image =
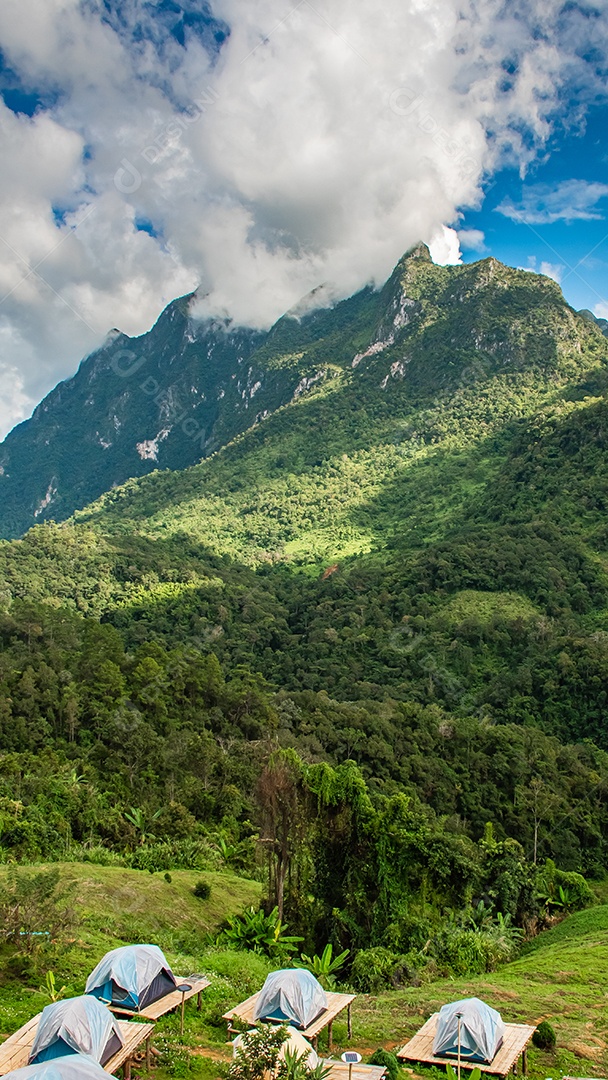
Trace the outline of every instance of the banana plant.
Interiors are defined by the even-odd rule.
[[[66,984],[59,988],[56,986],[56,982],[54,974],[52,970],[46,972],[45,984],[38,989],[40,993],[48,997],[51,1003],[54,1003],[60,1000],[63,996],[67,989]]]
[[[333,958],[333,947],[331,943],[327,943],[321,955],[314,954],[313,958],[301,953],[300,960],[293,963],[295,967],[304,968],[312,972],[325,989],[333,989],[336,984],[336,974],[343,966],[351,950],[347,949]]]
[[[263,911],[250,908],[241,914],[227,918],[227,927],[220,936],[219,941],[227,943],[235,948],[253,951],[271,957],[283,957],[295,951],[293,947],[303,941],[302,937],[286,934],[287,924],[279,919],[276,906],[267,916]]]
[[[451,1064],[446,1064],[446,1072],[448,1080],[458,1080],[457,1072]],[[467,1080],[481,1080],[481,1070],[476,1066],[469,1074],[468,1072]]]

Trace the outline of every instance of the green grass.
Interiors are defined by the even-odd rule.
[[[77,912],[80,936],[85,940],[99,932],[122,941],[144,940],[159,943],[163,935],[195,934],[200,936],[215,933],[227,917],[252,905],[258,906],[261,895],[261,884],[226,872],[172,870],[170,883],[166,881],[163,872],[153,873],[113,866],[101,866],[85,863],[68,862],[52,865],[60,867],[62,883],[73,887],[69,903]],[[210,899],[201,900],[194,896],[193,887],[201,878],[211,885]],[[0,867],[0,877],[7,872],[7,867]],[[45,866],[36,865],[36,872],[43,870]]]

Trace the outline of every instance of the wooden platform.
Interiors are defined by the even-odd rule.
[[[131,1065],[134,1055],[144,1043],[148,1070],[150,1065],[150,1041],[154,1028],[153,1024],[130,1023],[125,1021],[118,1021],[118,1025],[124,1046],[104,1065],[105,1072],[113,1074],[123,1067],[125,1080],[129,1080],[131,1073]],[[7,1039],[0,1047],[0,1076],[27,1065],[29,1056],[33,1045],[41,1014],[37,1014],[21,1028]]]
[[[526,1076],[526,1049],[536,1029],[534,1025],[505,1024],[505,1033],[503,1042],[493,1061],[489,1064],[462,1061],[462,1066],[468,1070],[477,1067],[482,1072],[505,1077],[511,1072],[516,1075],[518,1058],[522,1057],[522,1074]],[[433,1055],[433,1044],[437,1023],[438,1013],[434,1013],[413,1038],[397,1052],[397,1057],[402,1060],[434,1065],[451,1065],[456,1068],[456,1057],[438,1057]]]
[[[350,1080],[382,1080],[386,1072],[386,1066],[380,1066],[357,1064],[353,1064]],[[349,1065],[341,1061],[326,1058],[322,1060],[323,1066],[332,1069],[329,1074],[327,1080],[349,1080]]]
[[[111,1004],[108,1006],[114,1015],[146,1019],[154,1021],[181,1006],[182,1000],[182,994],[178,989],[152,1003],[140,1011],[131,1010]],[[201,995],[203,990],[210,985],[210,981],[205,977],[185,977],[175,976],[177,985],[189,983],[190,989],[183,995],[186,1002],[196,995],[197,999],[197,1009],[201,1010]]]
[[[332,992],[327,992],[328,1008],[305,1029],[298,1029],[303,1036],[316,1048],[319,1035],[326,1027],[328,1031],[328,1046],[332,1049],[332,1034],[333,1022],[343,1010],[347,1009],[348,1038],[352,1038],[352,1025],[351,1008],[356,996]],[[228,1034],[234,1033],[238,1030],[232,1026],[232,1021],[237,1019],[243,1024],[251,1027],[255,1026],[254,1013],[257,1000],[259,996],[258,992],[222,1016],[228,1023]]]

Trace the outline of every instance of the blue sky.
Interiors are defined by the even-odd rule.
[[[490,254],[511,265],[534,269],[555,274],[569,303],[577,309],[586,308],[608,317],[608,108],[590,106],[582,130],[568,132],[560,125],[537,161],[531,166],[522,180],[516,167],[501,170],[484,184],[485,196],[481,210],[465,212],[461,228],[482,231],[485,237],[483,254]],[[464,251],[464,262],[480,258],[479,251]],[[516,209],[512,216],[506,216],[503,209],[512,206]],[[553,206],[547,206],[547,196],[554,199]],[[576,188],[572,181],[580,181]]]
[[[608,0],[476,0],[384,0],[380,8],[364,0],[126,0],[4,0],[0,6],[0,303],[0,438],[116,327],[133,336],[145,332],[172,298],[199,289],[194,315],[227,318],[240,325],[267,327],[310,291],[325,283],[324,296],[344,297],[371,281],[382,283],[405,250],[424,239],[439,262],[488,256],[556,277],[572,305],[608,317],[608,185],[605,133],[608,116]]]

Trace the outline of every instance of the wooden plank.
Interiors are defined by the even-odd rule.
[[[123,1043],[121,1048],[104,1066],[104,1070],[112,1075],[122,1067],[131,1062],[138,1049],[145,1043],[146,1056],[149,1057],[150,1040],[154,1029],[154,1023],[131,1023],[127,1021],[117,1021]]]
[[[33,1044],[41,1013],[37,1014],[29,1021],[8,1038],[0,1047],[0,1075],[4,1075],[14,1069],[27,1065],[30,1051]]]
[[[351,995],[332,992],[327,992],[327,1008],[306,1029],[298,1029],[302,1035],[315,1045],[319,1035],[327,1026],[330,1030],[330,1049],[331,1047],[331,1026],[336,1017],[345,1009],[351,1007],[356,995]],[[236,1031],[232,1025],[232,1021],[238,1019],[241,1023],[251,1027],[255,1025],[254,1014],[259,992],[253,995],[222,1016],[228,1022],[228,1033]],[[350,1015],[349,1017],[349,1038],[350,1036]]]
[[[182,1005],[182,994],[178,989],[152,1003],[140,1011],[135,1011],[112,1005],[108,1006],[115,1016],[126,1016],[136,1018],[141,1018],[154,1021]],[[204,989],[210,985],[210,981],[205,977],[185,977],[175,976],[177,984],[189,984],[190,988],[183,996],[186,1002],[198,994],[198,1008],[201,1008],[200,995]]]
[[[491,1063],[483,1064],[476,1062],[467,1063],[462,1058],[462,1065],[466,1068],[478,1067],[480,1071],[494,1075],[505,1076],[514,1068],[520,1055],[524,1054],[535,1030],[535,1025],[506,1024],[503,1042]],[[427,1064],[454,1065],[456,1057],[438,1057],[433,1054],[433,1046],[438,1014],[434,1013],[413,1038],[397,1052],[397,1058]]]
[[[327,1058],[322,1061],[323,1067],[330,1067],[331,1071],[328,1075],[328,1080],[382,1080],[386,1072],[386,1068],[382,1066],[355,1064],[352,1067],[352,1076],[349,1077],[349,1065],[341,1061],[337,1061]]]
[[[0,1076],[27,1065],[35,1037],[41,1014],[37,1014],[21,1028],[7,1039],[0,1047]],[[134,1024],[119,1020],[118,1025],[123,1042],[123,1046],[104,1066],[105,1071],[111,1074],[131,1061],[137,1049],[145,1042],[148,1051],[148,1043],[154,1029],[154,1024]]]

